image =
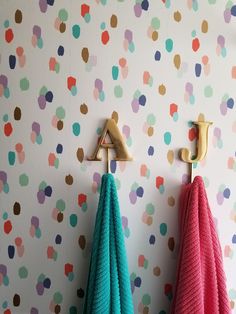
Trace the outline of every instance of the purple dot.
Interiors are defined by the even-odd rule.
[[[55,240],[56,245],[57,244],[61,244],[62,240],[62,238],[60,234],[57,234]]]
[[[148,154],[149,156],[153,156],[154,152],[154,147],[153,146],[149,146],[148,150]]]
[[[4,278],[7,274],[7,267],[5,265],[1,264],[0,265],[0,272]]]
[[[95,82],[95,86],[98,90],[100,93],[103,89],[103,84],[102,80],[98,79],[96,79]]]
[[[39,226],[39,218],[35,216],[32,216],[31,221],[31,225],[32,225],[37,229]]]
[[[124,216],[122,216],[122,224],[123,228],[127,228],[128,226],[128,218]]]
[[[223,48],[225,44],[225,38],[221,35],[219,35],[217,39],[217,43],[219,44],[221,48]]]
[[[34,25],[33,28],[33,34],[36,35],[37,38],[40,38],[41,36],[41,29],[38,25]]]
[[[0,84],[3,85],[4,88],[6,88],[8,84],[8,78],[4,75],[0,75]]]
[[[226,188],[223,193],[224,197],[224,198],[229,199],[230,195],[230,189],[228,188]]]
[[[157,50],[154,57],[156,61],[160,61],[161,57],[161,52]]]
[[[216,198],[217,196],[217,203],[220,205],[222,205],[224,200],[224,197],[222,192],[218,192]]]
[[[46,196],[50,197],[52,193],[52,187],[51,186],[47,186],[44,191]]]
[[[200,77],[201,73],[201,68],[202,70],[201,64],[197,63],[195,65],[195,73],[196,77]]]
[[[38,98],[38,102],[40,109],[43,109],[41,110],[45,109],[46,105],[46,99],[44,95],[40,95]]]
[[[137,2],[134,6],[134,12],[136,17],[140,17],[142,13],[142,8],[140,4],[138,3]]]
[[[221,129],[217,127],[214,129],[214,136],[218,138],[219,140],[221,137]]]
[[[156,241],[155,236],[156,235],[151,235],[149,239],[149,243],[153,245],[154,243],[155,245],[155,239]]]
[[[187,82],[185,88],[185,89],[189,94],[190,95],[194,94],[193,93],[193,85],[189,82]]]
[[[131,204],[135,204],[137,199],[137,196],[135,191],[131,191],[129,194],[129,197]]]
[[[40,133],[40,124],[36,122],[33,122],[32,125],[32,129],[38,136]]]
[[[111,160],[110,163],[110,167],[111,173],[115,173],[116,171],[117,162],[115,160]]]
[[[224,12],[224,19],[226,23],[229,23],[231,19],[231,10],[230,9],[226,9]]]
[[[142,281],[140,277],[136,277],[134,281],[134,285],[137,287],[140,287],[142,282]]]
[[[39,190],[37,193],[37,198],[39,203],[42,204],[44,203],[45,199],[45,194],[43,190]]]
[[[149,2],[147,0],[143,0],[141,4],[143,10],[147,11],[149,6]]]
[[[36,286],[36,290],[38,294],[39,295],[43,295],[44,291],[44,287],[42,282],[38,282]]]
[[[97,183],[98,185],[100,183],[101,179],[101,175],[99,173],[95,172],[93,176],[93,181]]]
[[[64,54],[64,47],[60,45],[58,48],[57,52],[59,56],[63,56]]]
[[[49,278],[45,278],[43,282],[43,284],[44,288],[45,288],[49,289],[51,285],[51,280]]]
[[[132,31],[131,31],[127,29],[126,31],[125,29],[125,35],[124,33],[125,39],[127,39],[129,43],[131,43],[133,38],[133,36]]]
[[[132,109],[134,113],[137,113],[139,109],[139,100],[137,99],[133,99],[132,104],[131,102]]]
[[[38,310],[39,309],[37,309],[33,307],[32,307],[30,311],[30,314],[38,314],[39,313]]]
[[[63,148],[62,144],[58,144],[56,148],[56,152],[59,154],[61,154],[63,152]]]
[[[0,171],[0,179],[4,185],[7,181],[7,173],[3,171]]]
[[[45,96],[47,102],[52,102],[53,98],[53,93],[50,91],[48,91]]]
[[[220,105],[220,111],[222,115],[226,115],[227,111],[227,103],[226,102],[222,102]]]
[[[47,1],[45,0],[39,0],[39,6],[42,13],[45,13],[47,10]]]
[[[141,95],[139,98],[139,104],[143,106],[145,106],[146,102],[146,96],[145,95]]]
[[[234,107],[234,100],[231,98],[230,97],[227,101],[227,106],[230,110],[231,109]]]
[[[138,197],[142,197],[144,193],[144,190],[141,186],[137,188],[136,193]]]

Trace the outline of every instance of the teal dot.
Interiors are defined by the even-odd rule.
[[[21,79],[20,82],[20,89],[23,91],[25,91],[29,89],[29,80],[25,77]]]
[[[5,20],[4,23],[4,27],[7,28],[8,28],[10,24],[9,21],[10,20]]]
[[[159,187],[159,191],[162,195],[165,191],[164,185],[160,185]]]
[[[7,220],[8,218],[8,213],[6,212],[4,212],[2,218],[3,216],[3,220]]]
[[[107,1],[108,0],[100,0],[100,1],[102,5],[106,5]]]
[[[10,91],[8,87],[7,86],[4,90],[4,94],[5,98],[9,98],[10,96]]]
[[[132,144],[132,138],[130,137],[128,137],[126,141],[127,146],[130,147]]]
[[[145,294],[144,296],[143,294],[142,301],[143,305],[147,306],[150,305],[151,301],[151,298],[149,294]]]
[[[135,48],[135,46],[133,42],[129,43],[129,44],[128,48],[131,53],[134,52]]]
[[[82,211],[85,212],[87,211],[87,204],[88,203],[84,202],[81,207]]]
[[[74,122],[76,123],[73,123],[72,127],[73,133],[75,136],[79,136],[80,132],[80,124],[78,122]]]
[[[5,300],[2,304],[2,308],[5,309],[8,307],[8,302],[6,301]]]
[[[91,19],[91,15],[88,13],[86,13],[84,17],[85,22],[88,23],[89,23]]]
[[[37,135],[36,139],[36,143],[40,145],[41,143],[42,145],[42,135],[40,134],[38,135]]]
[[[198,2],[197,1],[193,1],[192,4],[193,10],[196,12],[198,9]]]
[[[209,97],[208,98],[212,96],[213,94],[213,90],[211,86],[209,85],[204,88],[204,93],[205,97]]]
[[[78,24],[74,24],[76,25],[73,25],[72,29],[72,33],[74,37],[74,38],[78,39],[80,36],[80,26]]]
[[[7,275],[3,277],[3,284],[6,286],[10,285],[9,284],[9,277]]]
[[[230,289],[229,291],[229,295],[230,299],[235,300],[236,298],[236,290],[234,289]]]
[[[165,44],[167,52],[171,52],[173,48],[173,40],[169,38],[169,39],[166,40]]]
[[[115,180],[115,184],[118,191],[121,187],[121,183],[119,179],[117,178]]]
[[[8,183],[5,183],[3,187],[3,191],[7,194],[9,191],[9,187]]]
[[[63,8],[62,10],[61,8],[58,14],[59,19],[60,17],[60,20],[64,22],[67,21],[68,17],[68,12]]]
[[[36,238],[40,238],[41,236],[41,229],[40,228],[36,228],[35,230],[35,234]]]
[[[47,188],[47,183],[44,181],[42,181],[39,186],[39,190],[45,190],[46,186]]]
[[[160,21],[157,17],[153,17],[155,18],[152,18],[151,23],[152,28],[156,30],[160,28]]]
[[[150,203],[146,205],[146,210],[147,214],[152,215],[154,214],[155,209],[153,204],[151,203]]]
[[[174,112],[173,116],[173,120],[176,122],[177,122],[179,117],[178,112]]]
[[[208,3],[211,4],[215,4],[216,2],[216,0],[208,0]]]
[[[71,214],[70,217],[70,224],[73,228],[74,227],[77,225],[77,219],[78,221],[77,216],[76,214]]]
[[[75,306],[71,306],[69,310],[69,314],[77,314],[78,312],[76,307]]]
[[[56,204],[56,208],[61,211],[64,211],[66,206],[65,203],[66,202],[62,199],[58,199],[60,200],[57,200]]]
[[[58,107],[56,110],[56,115],[58,119],[64,119],[65,117],[65,109],[62,107]]]
[[[165,5],[166,8],[170,8],[171,2],[170,0],[166,0]]]
[[[105,95],[104,91],[102,91],[99,93],[99,97],[100,101],[104,101],[105,99]]]
[[[98,135],[101,135],[102,131],[102,128],[100,127],[98,127],[96,131],[97,136]]]
[[[72,95],[75,96],[77,93],[77,85],[76,87],[75,85],[71,87],[71,91],[70,89]]]
[[[19,268],[18,273],[19,277],[22,279],[24,279],[28,277],[28,271],[26,267],[24,266],[23,266]]]
[[[62,294],[60,292],[56,292],[53,297],[53,300],[55,304],[60,304],[62,302],[63,298]]]
[[[155,125],[156,121],[156,116],[155,118],[154,114],[149,114],[147,117],[147,121],[148,125],[152,126]]]
[[[221,50],[221,53],[222,57],[226,57],[227,53],[227,51],[225,47],[224,46]]]
[[[69,281],[73,281],[74,277],[74,273],[72,272],[71,271],[68,275],[68,279]]]
[[[57,63],[55,65],[55,72],[58,74],[60,70],[60,65],[61,64]]]
[[[37,44],[38,48],[42,49],[43,47],[43,41],[41,37],[39,39],[38,37]]]
[[[112,76],[113,80],[117,80],[119,74],[119,70],[118,66],[113,66],[112,69]]]
[[[27,186],[29,182],[29,177],[24,173],[25,174],[21,174],[19,177],[19,182],[21,186]]]
[[[172,137],[170,132],[165,132],[164,135],[164,141],[166,145],[169,145],[171,142],[171,137]]]
[[[160,223],[160,234],[163,236],[165,236],[167,232],[167,227],[166,223],[162,223],[161,225]]]
[[[124,230],[124,234],[126,238],[129,238],[130,234],[130,229],[129,228],[125,228]]]
[[[117,98],[121,98],[123,95],[123,90],[121,86],[119,85],[118,85],[114,87],[114,94]]]
[[[196,37],[196,30],[193,30],[191,33],[191,35],[193,38]]]
[[[8,160],[10,165],[14,165],[15,163],[15,152],[13,151],[9,151],[8,156]]]
[[[105,22],[102,22],[100,25],[100,29],[103,30],[105,30],[106,26]]]
[[[192,106],[195,102],[195,96],[194,95],[190,95],[190,99],[189,97],[190,104],[192,104]]]
[[[4,122],[8,122],[9,116],[8,118],[8,114],[4,114],[3,119]]]

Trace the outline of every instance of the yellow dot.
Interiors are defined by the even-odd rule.
[[[208,23],[205,19],[204,21],[203,19],[201,27],[201,31],[204,33],[207,33],[208,31]]]
[[[173,150],[169,150],[167,154],[167,159],[170,164],[172,164],[174,160],[174,151]]]
[[[151,125],[148,129],[148,136],[152,137],[151,136],[153,135],[154,131],[153,127]]]
[[[180,67],[181,62],[181,58],[179,54],[176,54],[174,57],[173,61],[176,68],[177,69],[181,68]]]
[[[173,196],[169,196],[171,197],[168,197],[168,204],[171,208],[172,207],[175,205],[175,198]]]
[[[157,31],[153,31],[152,36],[152,40],[155,41],[158,39],[158,32]]]
[[[165,85],[161,84],[160,86],[159,84],[158,90],[160,95],[165,95],[166,93],[166,89]]]
[[[181,18],[181,13],[179,11],[175,11],[177,12],[174,12],[174,19],[176,22],[180,22],[182,17]]]

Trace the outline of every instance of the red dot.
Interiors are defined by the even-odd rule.
[[[90,7],[86,4],[82,4],[81,7],[81,16],[83,17],[87,14],[89,13]]]
[[[158,188],[162,185],[164,184],[164,178],[159,176],[157,177],[156,178],[156,187]]]
[[[7,235],[8,234],[12,231],[12,225],[10,220],[6,220],[8,221],[5,221],[4,226],[4,231]]]
[[[5,38],[6,42],[10,43],[10,42],[13,40],[14,36],[13,32],[11,28],[10,28],[6,30],[5,33]]]
[[[69,273],[73,272],[73,265],[68,263],[66,264],[65,265],[65,274],[67,277]]]
[[[197,135],[197,133],[196,128],[192,127],[189,131],[188,136],[190,141],[192,141],[196,139]]]
[[[173,114],[178,111],[178,105],[174,104],[176,103],[171,103],[173,104],[170,104],[170,114],[173,118]]]
[[[72,87],[76,85],[76,79],[73,77],[71,76],[67,78],[67,86],[70,91]]]
[[[102,31],[101,39],[103,44],[106,45],[109,40],[110,36],[109,38],[109,34],[107,30],[103,32]]]
[[[165,283],[164,291],[165,295],[168,295],[171,291],[172,293],[172,285],[167,283],[166,285]]]
[[[192,48],[195,53],[198,49],[199,49],[200,45],[199,39],[198,38],[194,38],[196,39],[193,39],[192,44]]]
[[[79,194],[78,197],[78,203],[81,208],[82,204],[86,202],[87,198],[88,197],[84,194]]]
[[[9,122],[5,124],[4,127],[4,132],[5,136],[10,136],[13,130],[12,126],[10,122]]]
[[[4,314],[11,314],[11,310],[9,309],[8,309],[4,311]]]

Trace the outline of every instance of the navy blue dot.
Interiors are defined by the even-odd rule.
[[[143,106],[145,106],[146,102],[146,96],[145,95],[141,95],[139,98],[139,104]]]
[[[137,188],[136,193],[138,197],[142,197],[144,192],[143,188],[141,186]]]
[[[48,91],[45,96],[47,102],[52,102],[53,98],[53,93],[50,91]]]
[[[43,282],[43,286],[48,289],[50,288],[51,284],[51,280],[49,278],[45,278]]]
[[[223,193],[224,197],[228,199],[229,198],[231,193],[230,194],[230,189],[228,188],[226,188]]]
[[[47,186],[44,191],[46,196],[50,197],[52,193],[52,189],[51,186]]]
[[[143,0],[141,4],[142,9],[146,11],[147,11],[149,6],[149,2],[147,0]]]
[[[234,234],[232,239],[232,243],[235,244],[236,242],[236,234]]]
[[[116,166],[117,164],[115,160],[111,160],[110,163],[110,169],[112,173],[115,173],[116,171]]]
[[[62,144],[58,144],[56,148],[56,152],[59,154],[61,154],[63,152],[63,148]]]
[[[227,101],[227,106],[230,110],[231,109],[234,107],[234,100],[231,98],[230,97]]]
[[[9,58],[9,63],[10,69],[14,69],[16,64],[16,57],[14,55],[10,55]]]
[[[61,235],[57,234],[55,240],[56,245],[57,244],[61,244],[62,240],[62,239]]]
[[[140,277],[136,277],[134,281],[134,285],[137,287],[140,287],[142,282],[142,281]]]
[[[149,146],[148,151],[148,155],[151,156],[154,154],[154,147],[153,146]]]
[[[231,15],[236,16],[236,5],[233,5],[231,8]]]
[[[201,68],[202,70],[201,64],[197,63],[195,65],[195,73],[196,77],[200,77],[201,73]]]
[[[156,241],[155,236],[156,235],[151,235],[149,239],[149,243],[151,244],[155,244],[155,239]]]
[[[10,259],[13,259],[15,254],[15,247],[11,245],[9,245],[8,248],[8,255]]]
[[[64,47],[60,45],[58,48],[57,52],[59,56],[63,56],[64,54]]]
[[[47,4],[51,6],[53,6],[54,2],[54,0],[47,0]]]
[[[154,57],[156,61],[160,61],[161,57],[161,52],[157,50]]]
[[[84,291],[81,287],[80,289],[77,289],[77,295],[79,298],[83,298],[84,296]]]

